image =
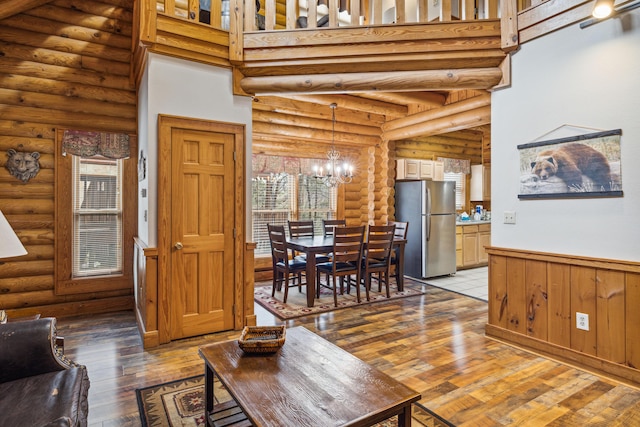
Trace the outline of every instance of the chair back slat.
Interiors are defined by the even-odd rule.
[[[343,219],[339,220],[329,220],[323,219],[323,225],[324,235],[327,236],[334,235],[334,229],[337,227],[342,227],[346,226],[346,220]]]
[[[313,221],[289,221],[288,224],[290,237],[314,237],[314,225]]]
[[[395,228],[394,237],[400,239],[406,240],[409,223],[408,222],[390,221],[386,224],[389,225],[395,225]]]
[[[354,262],[358,264],[361,262],[364,238],[365,230],[364,226],[345,227],[335,227],[334,246],[333,251],[334,263],[347,262]]]
[[[371,225],[369,229],[367,237],[367,242],[365,251],[367,262],[379,262],[389,263],[390,259],[391,250],[393,243],[395,229],[395,225],[385,225],[375,226]]]
[[[271,246],[272,256],[274,265],[279,262],[288,262],[288,251],[286,243],[286,238],[284,226],[278,225],[273,225],[267,224],[269,238]]]

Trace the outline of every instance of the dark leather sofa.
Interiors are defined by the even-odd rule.
[[[0,426],[87,426],[89,378],[85,367],[67,359],[56,345],[56,318],[43,318],[35,320],[11,322],[0,325]]]

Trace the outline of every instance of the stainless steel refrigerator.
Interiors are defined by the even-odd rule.
[[[455,210],[455,181],[435,181],[417,180],[415,181],[397,181],[395,186],[396,214],[396,221],[409,222],[404,260],[404,270],[406,275],[418,278],[427,278],[452,274],[456,273],[456,253],[455,230],[456,215]]]

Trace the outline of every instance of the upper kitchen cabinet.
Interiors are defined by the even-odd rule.
[[[444,166],[442,161],[410,159],[398,159],[396,165],[396,179],[400,180],[405,179],[427,179],[437,181],[444,181]]]
[[[487,201],[491,200],[491,171],[490,166],[482,165],[471,165],[471,172],[470,195],[470,201]]]

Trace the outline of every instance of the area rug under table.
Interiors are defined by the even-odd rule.
[[[387,298],[384,286],[382,288],[382,292],[378,292],[378,285],[374,281],[370,295],[370,301],[366,300],[365,291],[361,287],[361,303],[357,302],[355,288],[352,287],[350,293],[338,294],[338,306],[334,306],[333,294],[332,290],[324,286],[320,288],[320,298],[315,299],[314,307],[307,307],[306,292],[306,287],[302,286],[302,293],[295,287],[291,287],[288,292],[287,302],[283,304],[284,292],[278,290],[272,298],[272,286],[265,283],[256,283],[254,290],[254,300],[271,313],[284,320],[351,307],[359,305],[377,303],[395,299],[416,296],[424,294],[424,284],[420,283],[409,278],[405,278],[403,291],[398,291],[395,279],[390,280],[390,298]]]
[[[139,389],[135,389],[140,413],[142,427],[206,427],[206,422],[204,414],[204,377],[201,375]],[[412,404],[412,427],[452,427],[453,425],[419,404]],[[232,398],[223,385],[215,377],[214,386],[215,404],[228,406],[230,412],[239,410]],[[397,418],[393,417],[386,421],[375,425],[377,427],[388,427],[397,426]]]

